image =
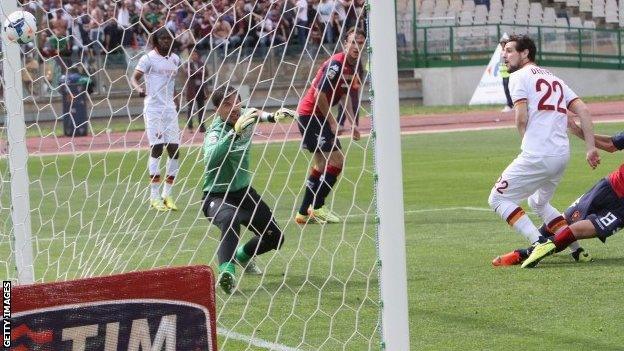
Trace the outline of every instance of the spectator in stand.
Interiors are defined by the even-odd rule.
[[[271,46],[272,38],[275,32],[275,25],[273,21],[269,18],[267,10],[263,8],[261,14],[252,13],[256,21],[256,25],[255,27],[258,40],[257,44],[258,50],[258,55],[261,57],[266,55],[270,46]]]
[[[243,1],[237,1],[234,14],[234,19],[235,21],[232,30],[232,34],[230,38],[230,47],[234,48],[240,45],[242,50],[246,47],[252,46],[253,40],[254,42],[253,36],[249,35],[249,21],[250,15],[245,12],[244,5]]]
[[[216,21],[212,31],[212,42],[211,49],[216,50],[223,55],[225,55],[227,51],[228,43],[228,39],[232,32],[232,28],[228,21],[225,20],[223,16],[220,16]]]
[[[187,23],[183,21],[180,23],[180,27],[178,35],[176,41],[179,45],[180,53],[183,54],[187,52],[191,52],[195,46],[195,40],[191,31],[188,27]]]
[[[111,63],[116,65],[125,66],[126,61],[125,57],[125,53],[122,46],[122,40],[128,40],[124,35],[124,29],[116,20],[114,14],[114,9],[110,8],[107,12],[107,20],[104,25],[104,46],[107,56],[106,64],[111,64]]]
[[[158,29],[161,24],[162,13],[160,12],[157,4],[153,2],[146,6],[143,6],[143,10],[142,21],[144,25],[148,32],[154,32]]]
[[[334,0],[321,0],[317,7],[317,18],[321,25],[321,27],[324,32],[324,38],[323,42],[330,44],[334,44],[334,25],[336,22],[335,15],[335,11],[336,5]]]
[[[309,30],[308,13],[308,0],[290,0],[292,1],[296,1],[297,14],[296,19],[297,36],[298,40],[298,44],[302,47],[306,44]]]
[[[346,20],[347,16],[347,9],[349,8],[350,2],[351,1],[345,0],[335,0],[335,13],[334,17],[335,21],[335,28],[339,33],[341,30],[343,25]]]
[[[71,60],[71,47],[72,49],[71,38],[67,34],[67,28],[64,22],[56,22],[53,30],[53,34],[48,40],[50,44],[50,55],[55,58],[56,63],[58,64],[62,71],[66,71],[72,65]]]
[[[356,17],[356,28],[359,29],[363,30],[365,33],[367,30],[367,13],[365,5],[365,0],[354,0],[354,6]]]
[[[356,6],[354,0],[343,0],[345,1],[341,1],[346,10],[344,28],[349,28],[356,27],[357,23],[358,17],[356,10]]]
[[[69,26],[69,33],[72,38],[72,54],[73,56],[81,59],[84,58],[83,52],[84,48],[89,42],[89,34],[88,25],[90,21],[89,16],[82,12],[82,8],[80,4],[75,4],[70,8],[70,12],[72,16],[72,20]]]
[[[207,7],[200,21],[199,21],[194,29],[196,37],[198,41],[197,46],[200,50],[210,49],[211,35],[214,24],[216,20],[214,16],[212,7]]]
[[[275,32],[272,45],[276,46],[281,44],[287,42],[291,30],[288,21],[283,17],[285,16],[280,16],[280,13],[278,9],[274,9],[270,11],[269,16],[270,20],[274,23],[275,28]]]

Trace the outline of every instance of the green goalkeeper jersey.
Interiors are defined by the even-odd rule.
[[[214,193],[222,193],[240,190],[249,186],[251,181],[251,171],[249,170],[250,160],[250,148],[253,131],[252,127],[247,128],[242,134],[238,136],[234,133],[233,126],[223,121],[219,116],[215,116],[214,120],[205,136],[204,145],[205,179],[203,187],[203,192]],[[241,111],[241,116],[244,112],[245,111]]]

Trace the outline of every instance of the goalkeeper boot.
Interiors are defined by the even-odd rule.
[[[318,218],[328,223],[338,223],[341,221],[339,217],[331,211],[324,206],[323,207],[316,209],[311,209],[307,212],[312,215],[316,218]]]
[[[163,198],[163,203],[166,207],[168,209],[173,211],[177,211],[178,209],[171,196],[167,196]]]
[[[297,213],[295,217],[295,221],[297,224],[304,225],[308,223],[326,224],[326,221],[314,216],[314,214],[304,215]]]
[[[262,275],[263,272],[256,263],[254,257],[249,255],[244,251],[244,247],[240,246],[236,251],[235,256],[235,262],[239,265],[244,268],[244,273],[251,275]]]
[[[263,273],[262,269],[258,266],[254,259],[250,259],[244,266],[244,273],[250,275],[262,275]]]
[[[534,247],[531,253],[527,259],[522,263],[522,268],[532,268],[536,266],[543,258],[552,254],[556,251],[556,247],[554,243],[550,240],[549,240],[544,243],[539,244]]]
[[[167,206],[161,200],[157,199],[151,199],[150,202],[150,206],[158,211],[167,211],[169,210]]]
[[[589,254],[590,253],[581,247],[580,248],[573,252],[571,254],[575,261],[579,263],[587,263],[593,261],[593,257]]]
[[[234,291],[236,287],[236,279],[234,273],[233,273],[229,271],[222,271],[219,276],[218,283],[219,285],[226,294],[232,294]]]

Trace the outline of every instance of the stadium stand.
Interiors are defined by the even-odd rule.
[[[541,2],[531,2],[527,0],[493,0],[476,3],[472,0],[417,0],[416,3],[419,26],[433,26],[456,25],[464,26],[492,24],[508,24],[538,26],[549,26],[565,28],[624,28],[624,0],[553,0]],[[458,36],[462,36],[471,31],[458,31]]]

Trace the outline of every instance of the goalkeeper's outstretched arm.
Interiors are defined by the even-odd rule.
[[[293,110],[285,108],[280,108],[274,113],[270,113],[263,111],[258,111],[259,122],[279,123],[283,121],[289,121],[298,118],[297,112]]]

